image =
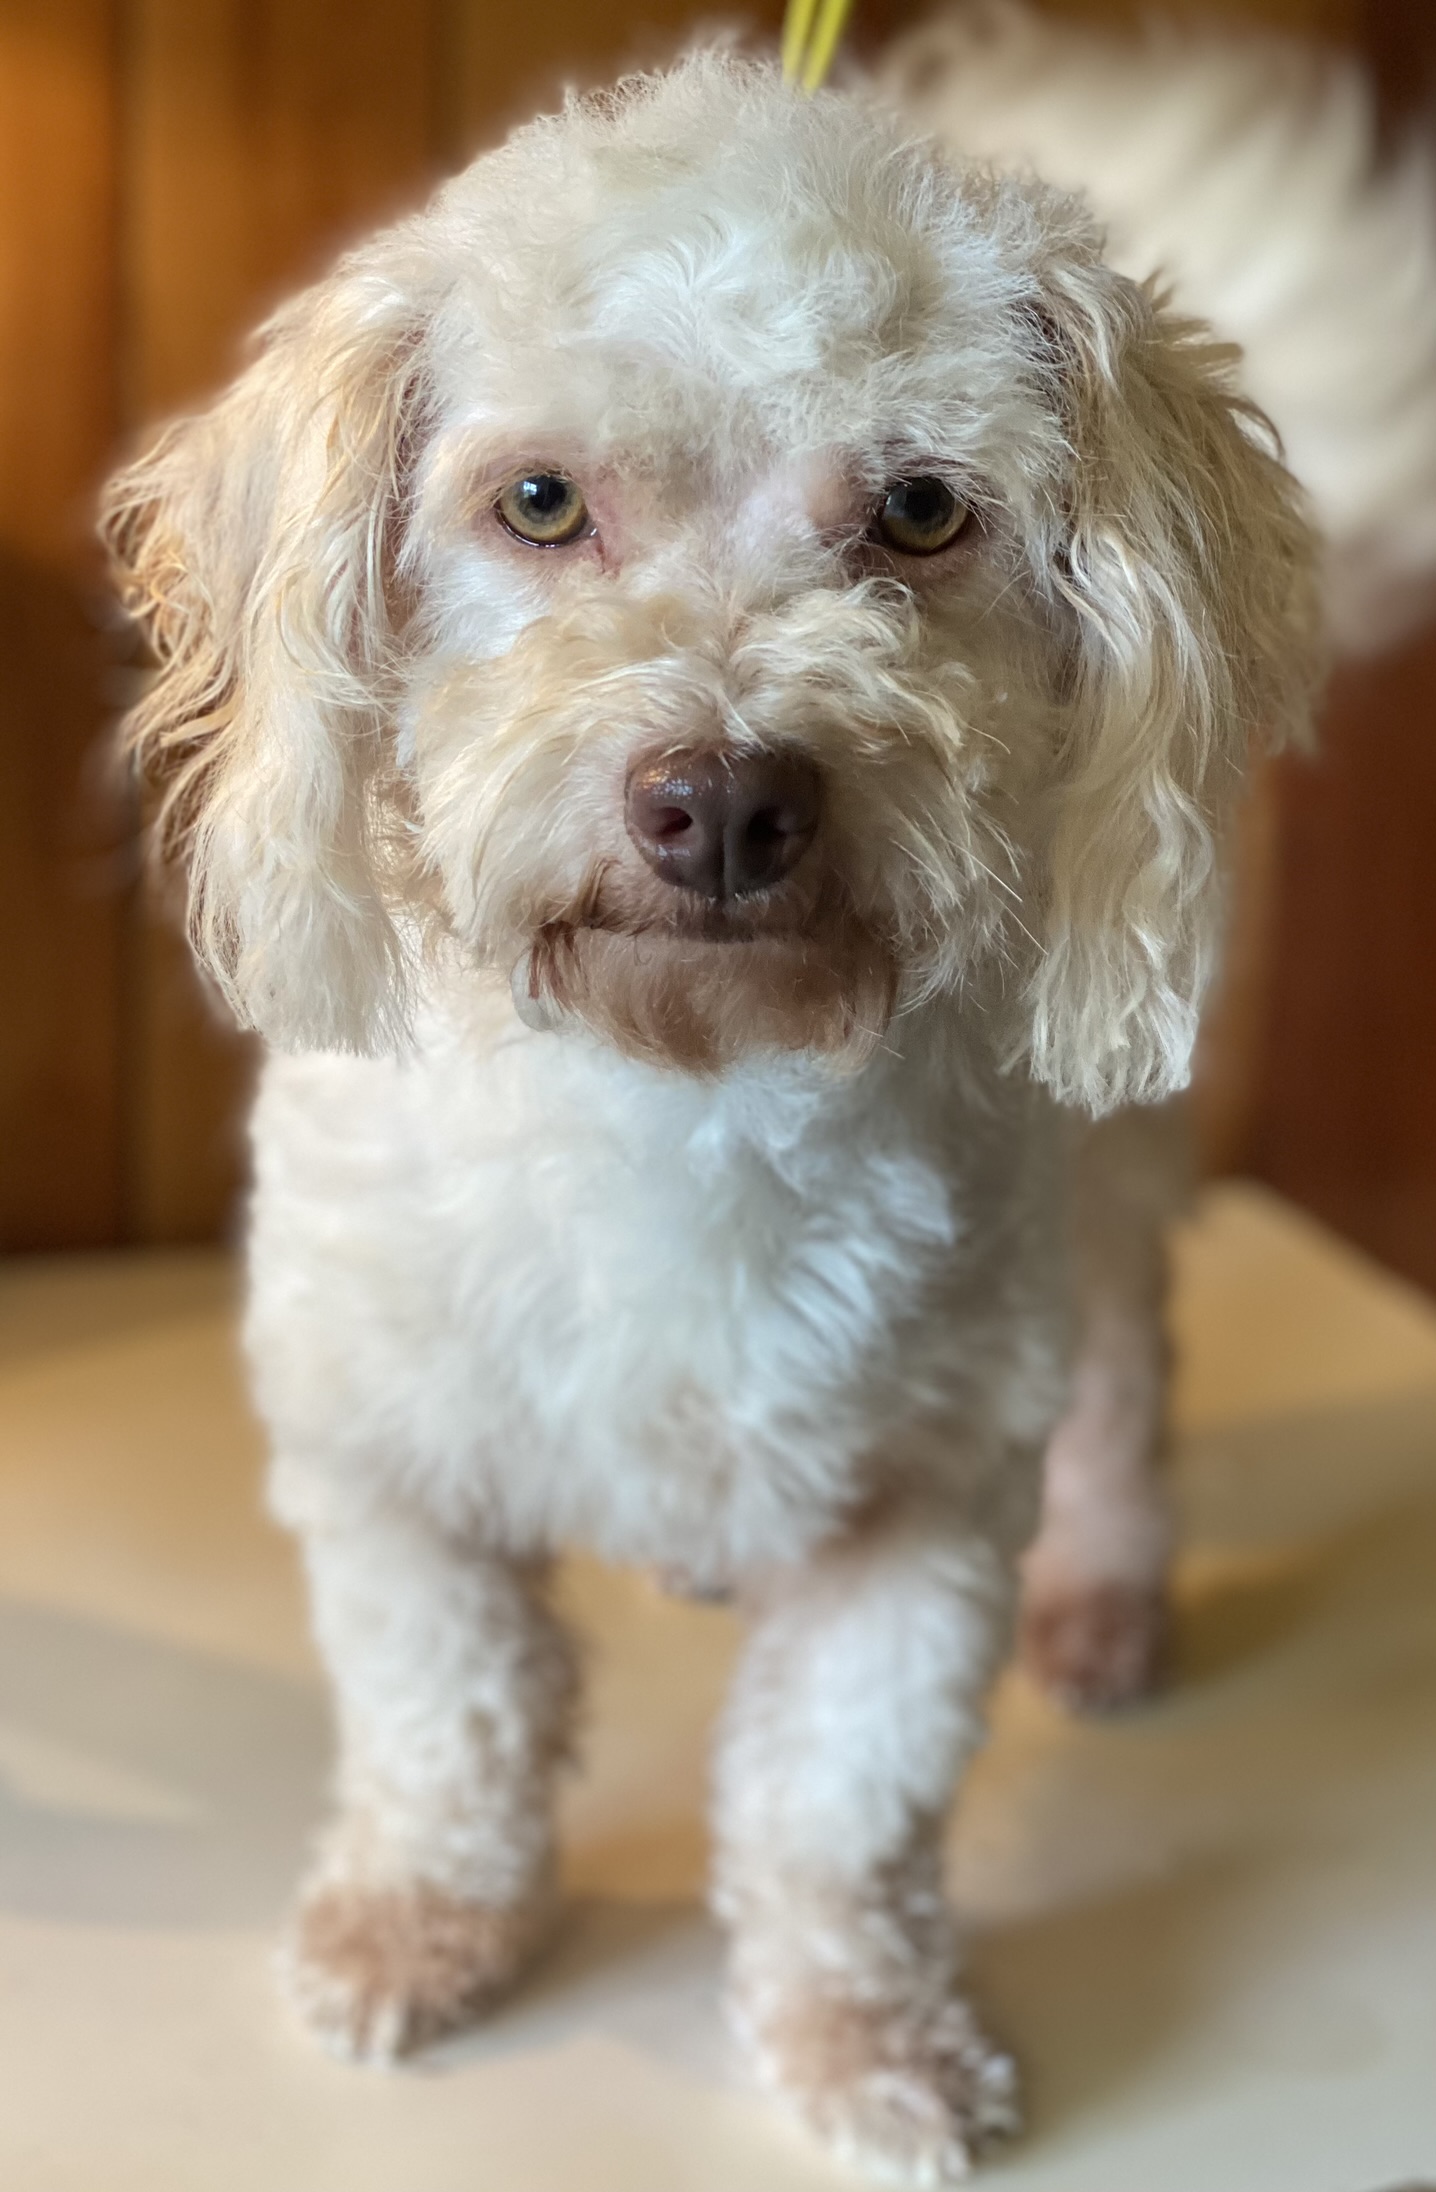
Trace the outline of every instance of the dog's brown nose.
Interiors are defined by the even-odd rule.
[[[628,832],[647,863],[662,879],[712,899],[741,896],[773,886],[792,871],[816,833],[820,801],[819,776],[811,764],[792,752],[736,754],[703,749],[636,766],[628,781],[626,813]]]

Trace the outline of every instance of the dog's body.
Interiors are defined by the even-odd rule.
[[[821,2123],[883,2150],[884,2079],[912,2077],[892,2116],[899,2144],[963,2146],[1011,2122],[1011,2079],[950,1993],[954,1947],[941,1921],[937,1830],[953,1780],[981,1733],[983,1696],[1007,1648],[1018,1552],[1034,1525],[1043,1443],[1064,1393],[1066,1336],[1061,1179],[1069,1126],[1042,1091],[1013,1094],[949,1015],[934,1011],[855,1077],[797,1059],[754,1063],[712,1084],[516,1024],[506,985],[427,1006],[413,1060],[272,1059],[257,1112],[250,1341],[277,1456],[275,1503],[306,1541],[318,1631],[336,1681],[346,1736],[340,1816],[300,1924],[292,1968],[299,2001],[339,2046],[380,2054],[421,2040],[507,1983],[545,1919],[551,1890],[548,1777],[567,1740],[568,1654],[524,1568],[566,1540],[663,1571],[697,1593],[738,1591],[756,1626],[720,1750],[717,1781],[718,1897],[742,1944],[735,1976],[739,2010],[780,2084],[796,2086]],[[873,2093],[847,2082],[865,2045]]]
[[[951,173],[860,101],[802,101],[763,71],[711,56],[523,134],[279,319],[265,355],[214,412],[177,430],[115,487],[110,533],[163,665],[133,736],[172,771],[171,820],[190,848],[196,942],[241,1012],[276,1040],[256,1115],[250,1338],[281,1512],[301,1534],[341,1724],[339,1808],[294,1933],[295,1994],[334,2041],[390,2054],[474,2012],[514,1977],[545,1925],[552,1894],[550,1783],[570,1739],[573,1659],[543,1600],[543,1562],[570,1539],[737,1596],[754,1622],[716,1769],[717,1904],[734,1931],[734,2002],[772,2078],[837,2142],[920,2184],[947,2183],[1013,2114],[1011,2073],[964,2005],[941,1887],[941,1822],[1009,1636],[1018,1555],[1037,1517],[1042,1452],[1067,1394],[1073,1116],[1181,1086],[1219,919],[1221,839],[1251,739],[1301,723],[1318,661],[1313,548],[1292,484],[1231,386],[1229,361],[1106,267],[1081,210],[1035,184]],[[1143,1488],[1096,1471],[1078,1532],[1151,1568]],[[1145,1286],[1122,1243],[1096,1263]]]
[[[850,1077],[801,1058],[761,1059],[710,1082],[517,1024],[506,985],[468,984],[426,1002],[414,1058],[274,1057],[257,1109],[251,1337],[265,1413],[276,1434],[280,1507],[299,1526],[360,1523],[397,1485],[438,1519],[521,1559],[572,1541],[724,1591],[771,1564],[797,1562],[897,1489],[951,1503],[1010,1551],[1030,1535],[1038,1450],[1065,1389],[1067,1307],[1061,1237],[1065,1121],[1041,1091],[1013,1092],[948,1014],[914,1015],[868,1069]]]

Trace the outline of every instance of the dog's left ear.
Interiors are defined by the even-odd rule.
[[[1160,310],[1148,291],[1091,262],[1053,270],[1043,287],[1042,328],[1072,458],[1053,582],[1074,623],[1054,787],[1035,834],[1033,896],[1039,955],[1026,992],[1023,1044],[1034,1073],[1062,1099],[1098,1114],[1122,1102],[1160,1099],[1187,1082],[1201,1002],[1220,937],[1225,829],[1254,737],[1275,743],[1305,727],[1321,664],[1315,541],[1268,424],[1236,395],[1231,377],[1236,354]]]

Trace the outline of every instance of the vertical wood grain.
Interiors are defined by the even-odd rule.
[[[113,433],[114,32],[110,0],[7,0],[0,14],[0,989],[0,1243],[9,1248],[83,1246],[114,1238],[120,1215],[119,1055],[124,904],[122,873],[82,792],[85,768],[103,716],[104,650],[94,625],[95,567],[88,545],[90,496]]]
[[[1246,1160],[1250,1169],[1405,1274],[1436,1291],[1436,672],[1436,633],[1429,633],[1389,661],[1348,667],[1336,684],[1315,761],[1285,764],[1279,787],[1267,1014],[1258,1056]],[[1389,140],[1436,127],[1436,12],[1428,0],[1361,0],[1360,32],[1378,84]]]
[[[324,267],[338,247],[417,200],[432,172],[436,57],[435,9],[420,0],[133,0],[129,75],[126,276],[131,308],[129,396],[143,414],[186,402],[229,375],[242,356],[244,338],[267,307]]]
[[[608,81],[623,70],[670,61],[688,39],[723,20],[724,13],[693,0],[643,0],[598,8],[589,0],[550,0],[541,8],[495,8],[489,0],[444,0],[446,57],[439,114],[443,154],[452,165],[463,161],[536,111],[551,110],[568,84],[584,87]],[[744,27],[756,35],[776,35],[782,16],[782,0],[756,0],[741,11]]]
[[[1389,662],[1353,668],[1339,682],[1316,759],[1283,767],[1268,1007],[1247,1160],[1250,1169],[1396,1268],[1436,1290],[1436,757],[1436,637],[1428,637]]]
[[[1360,18],[1360,40],[1375,76],[1389,140],[1396,141],[1412,128],[1436,129],[1436,17],[1431,0],[1353,0]]]
[[[238,368],[249,331],[276,301],[322,268],[338,248],[421,195],[432,175],[437,59],[435,11],[421,0],[134,0],[127,57],[125,284],[128,323],[122,380],[131,424],[193,403]],[[150,901],[134,936],[131,1020],[127,1033],[131,1136],[126,1158],[132,1236],[149,1241],[206,1239],[230,1222],[243,1167],[242,1124],[254,1055],[201,990],[173,920]]]

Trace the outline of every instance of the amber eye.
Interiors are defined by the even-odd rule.
[[[576,483],[561,473],[538,472],[521,476],[502,488],[494,507],[502,525],[517,538],[533,545],[552,547],[567,544],[591,530],[591,520],[583,497]]]
[[[935,554],[953,543],[967,527],[971,511],[942,479],[925,475],[896,481],[888,487],[875,523],[879,538],[901,553],[919,556]]]

